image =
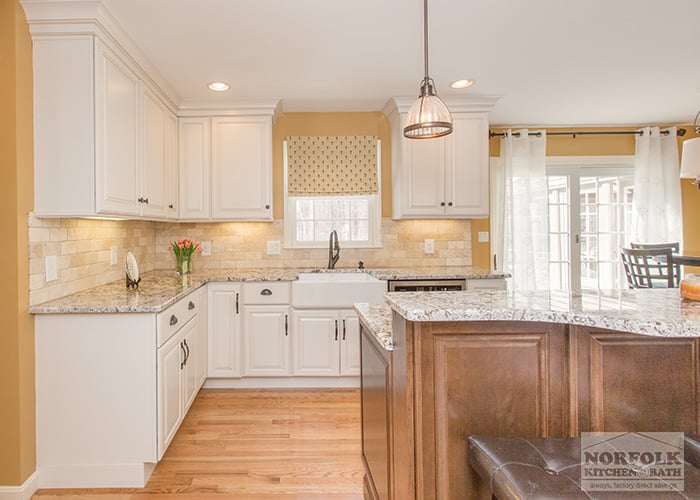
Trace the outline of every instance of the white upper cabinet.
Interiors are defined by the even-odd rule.
[[[211,214],[213,220],[272,220],[272,116],[237,116],[233,117],[212,117],[212,209]]]
[[[209,117],[179,118],[179,220],[208,220],[210,216],[211,129]]]
[[[37,35],[33,40],[34,59],[35,189],[35,211],[38,216],[125,216],[161,219],[173,218],[176,213],[177,137],[175,113],[166,105],[164,96],[145,82],[147,78],[130,60],[128,56],[95,35]]]
[[[402,136],[407,112],[414,99],[392,98],[384,109],[392,129],[392,157],[393,219],[449,218],[472,218],[487,217],[489,208],[488,143],[488,110],[492,107],[494,100],[462,102],[447,101],[453,117],[454,131],[449,136],[433,139],[407,139]]]

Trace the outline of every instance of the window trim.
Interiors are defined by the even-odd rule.
[[[377,184],[378,192],[374,195],[347,195],[337,196],[344,198],[355,196],[365,198],[369,200],[368,213],[368,234],[369,240],[365,242],[357,242],[342,240],[340,242],[342,248],[370,249],[375,248],[382,248],[381,229],[382,225],[381,170],[381,140],[377,138]],[[305,199],[314,198],[335,198],[331,196],[307,196],[297,197],[288,195],[288,160],[287,141],[283,140],[283,147],[284,220],[284,248],[291,249],[305,249],[328,248],[328,241],[298,242],[295,237],[296,217],[296,200],[301,198]]]

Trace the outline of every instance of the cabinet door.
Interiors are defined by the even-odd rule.
[[[224,220],[272,220],[272,117],[240,117],[212,118],[212,218]]]
[[[289,351],[289,318],[290,308],[286,306],[250,306],[246,305],[244,309],[243,328],[244,376],[286,376],[290,374]]]
[[[193,355],[196,369],[197,389],[201,388],[207,377],[208,366],[207,365],[207,328],[208,324],[207,317],[207,288],[203,287],[196,293],[194,302],[197,309],[197,313],[195,317],[196,324],[196,340]]]
[[[181,334],[184,350],[183,371],[182,369],[183,383],[183,405],[182,412],[184,416],[194,400],[199,390],[197,369],[196,365],[198,344],[197,339],[197,319],[195,315],[181,330]]]
[[[210,181],[211,159],[211,137],[210,118],[198,118],[179,118],[179,220],[195,220],[210,219]]]
[[[178,207],[179,203],[178,196],[179,175],[178,160],[178,124],[176,115],[168,110],[166,117],[166,145],[165,152],[166,158],[165,162],[166,172],[166,195],[165,199],[166,207],[166,217],[170,219],[176,219],[178,214]]]
[[[181,372],[183,368],[182,364],[185,352],[181,334],[174,334],[158,351],[158,366],[157,370],[158,388],[158,459],[160,460],[176,432],[182,419],[183,397]]]
[[[293,375],[314,376],[337,376],[339,372],[339,355],[341,332],[341,324],[336,310],[329,310],[307,311],[293,311],[293,336],[292,341],[293,363]]]
[[[436,216],[443,216],[445,212],[445,206],[447,202],[445,198],[445,173],[447,158],[447,149],[445,145],[445,138],[439,138],[427,140],[411,140],[403,138],[405,157],[402,168],[402,173],[405,177],[403,184],[405,192],[400,194],[403,198],[403,215],[423,217]]]
[[[488,137],[488,121],[486,113],[453,113],[454,132],[447,139],[447,152],[445,197],[447,202],[446,210],[447,216],[473,217],[487,217],[489,213]]]
[[[360,328],[359,319],[356,313],[351,310],[340,312],[341,332],[340,355],[340,375],[345,376],[353,376],[360,375]]]
[[[240,301],[241,289],[239,284],[214,283],[208,285],[208,323],[207,327],[208,333],[208,377],[241,377],[241,372]]]
[[[118,57],[96,40],[95,45],[95,142],[96,164],[96,208],[99,213],[138,215],[140,207],[137,200],[139,196],[139,150],[138,146],[140,85],[138,77]]]
[[[141,185],[139,197],[142,215],[148,217],[165,218],[168,214],[169,194],[171,178],[168,149],[170,147],[168,129],[170,123],[169,118],[169,112],[156,95],[150,89],[145,89],[143,100],[143,159],[141,173]]]

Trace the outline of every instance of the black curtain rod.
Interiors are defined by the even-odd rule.
[[[547,136],[563,136],[570,135],[575,139],[577,135],[623,135],[642,134],[642,131],[576,131],[572,132],[547,132]],[[489,138],[498,137],[505,137],[505,132],[497,132],[489,131]],[[677,136],[684,136],[687,130],[683,128],[679,128],[677,131]],[[541,132],[529,132],[528,136],[541,136]],[[668,130],[663,130],[659,133],[666,135],[670,133]],[[520,132],[512,132],[515,137],[520,137]]]

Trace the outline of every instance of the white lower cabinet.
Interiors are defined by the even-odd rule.
[[[190,294],[160,313],[50,314],[35,315],[36,377],[37,476],[41,488],[102,487],[143,487],[176,431],[200,386],[197,374],[201,356],[199,347],[205,342],[203,288]]]
[[[359,375],[360,358],[359,351],[359,319],[353,311],[349,310],[294,310],[292,315],[293,321],[292,351],[293,355],[292,374],[300,376],[340,376]]]
[[[242,353],[241,348],[241,283],[208,283],[208,366],[207,375],[211,378],[239,378],[241,374]]]
[[[244,326],[243,344],[244,360],[243,376],[290,376],[289,350],[290,328],[289,321],[290,307],[283,305],[245,305],[243,322]]]

